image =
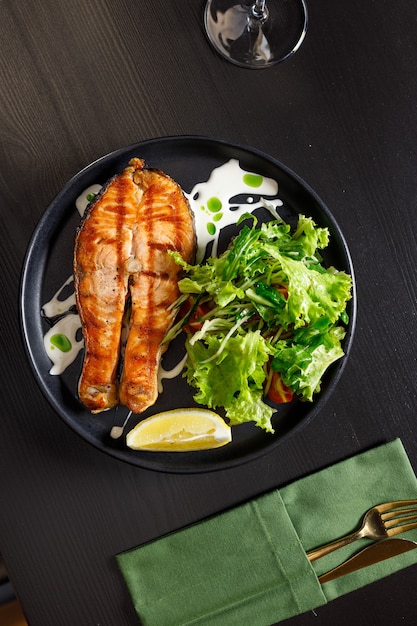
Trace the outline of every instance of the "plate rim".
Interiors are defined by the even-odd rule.
[[[19,294],[20,325],[24,344],[33,375],[43,395],[59,418],[75,433],[97,449],[119,460],[144,469],[167,473],[201,473],[227,469],[241,465],[263,456],[305,428],[325,405],[339,381],[347,362],[352,345],[356,326],[357,310],[357,292],[354,268],[351,254],[344,235],[337,221],[326,204],[310,185],[294,171],[276,158],[263,151],[248,145],[220,138],[202,135],[185,134],[155,137],[120,147],[97,158],[74,174],[50,201],[37,222],[28,243],[22,267]],[[352,280],[352,297],[349,303],[349,320],[344,341],[344,356],[338,363],[327,390],[323,391],[308,413],[287,432],[271,441],[261,449],[256,449],[243,455],[224,460],[202,462],[190,467],[188,464],[167,465],[157,457],[161,454],[167,459],[167,453],[154,453],[148,452],[144,460],[142,455],[133,456],[130,450],[125,454],[117,448],[111,448],[99,441],[89,432],[83,431],[67,418],[48,388],[43,374],[40,370],[31,345],[27,311],[30,307],[25,299],[30,268],[30,262],[36,252],[35,248],[39,243],[40,234],[53,230],[53,226],[61,215],[56,206],[80,179],[94,169],[110,161],[116,161],[124,155],[140,149],[145,146],[162,145],[178,141],[186,143],[196,142],[229,150],[239,150],[266,161],[283,172],[313,198],[336,232],[340,246]],[[181,456],[198,454],[197,453],[169,453],[179,460]],[[41,279],[35,288],[40,291],[42,283]],[[41,325],[41,317],[39,313],[38,327]],[[55,222],[49,218],[55,213]]]

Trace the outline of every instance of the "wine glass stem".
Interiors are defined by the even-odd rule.
[[[251,10],[251,17],[256,20],[261,20],[263,21],[267,19],[268,15],[268,11],[266,5],[266,0],[255,0],[255,2],[252,7]]]

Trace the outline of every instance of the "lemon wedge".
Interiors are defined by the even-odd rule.
[[[156,414],[139,422],[126,436],[126,442],[128,447],[135,450],[146,450],[170,452],[181,452],[214,449],[225,445],[231,441],[231,429],[219,415],[211,411],[204,409],[185,408],[172,410]]]

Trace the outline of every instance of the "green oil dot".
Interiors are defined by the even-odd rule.
[[[223,213],[218,213],[214,215],[212,219],[213,219],[214,222],[217,222],[221,220],[223,216]]]
[[[246,174],[243,176],[243,180],[246,185],[256,188],[261,186],[263,179],[263,177],[259,175],[253,174]]]
[[[50,341],[52,345],[60,350],[65,353],[70,351],[72,347],[72,345],[68,337],[62,334],[54,334],[50,339]]]
[[[216,232],[216,226],[212,222],[208,222],[207,225],[207,230],[210,235],[214,235]]]
[[[216,213],[221,210],[222,206],[222,204],[219,198],[215,197],[211,197],[207,202],[207,206],[210,212],[215,213]]]

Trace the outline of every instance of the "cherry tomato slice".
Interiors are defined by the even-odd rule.
[[[184,330],[189,333],[193,333],[201,329],[203,324],[201,317],[208,313],[211,310],[207,303],[197,304],[193,310],[193,304],[189,299],[181,306],[180,313],[181,317],[185,317],[189,314],[190,310],[192,310],[191,314],[190,314],[186,324],[184,326]]]
[[[273,370],[272,375],[271,383],[267,394],[269,399],[276,404],[287,403],[292,401],[293,397],[293,391],[285,385],[279,373]]]

